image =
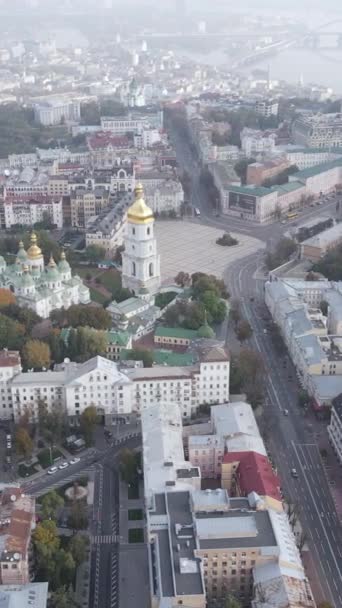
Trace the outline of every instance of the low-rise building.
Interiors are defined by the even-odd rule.
[[[243,219],[253,220],[262,223],[269,221],[274,218],[276,212],[278,201],[278,193],[276,189],[260,187],[244,187],[230,186],[224,193],[224,199],[221,201],[222,213]]]
[[[342,224],[338,223],[324,231],[304,241],[300,245],[300,254],[301,258],[311,260],[309,261],[315,262],[319,261],[329,250],[338,246],[342,241]]]
[[[286,159],[289,161],[290,165],[296,165],[300,171],[306,169],[341,158],[342,150],[338,148],[334,150],[319,148],[305,148],[298,146],[288,146],[283,148]]]
[[[30,582],[23,585],[14,584],[4,585],[0,585],[0,606],[7,608],[24,608],[28,607],[33,608],[47,608],[48,590],[48,582],[40,582],[38,583]]]
[[[279,105],[279,101],[275,99],[258,99],[255,104],[255,112],[267,118],[278,115]]]
[[[306,195],[311,196],[318,197],[331,192],[335,190],[336,186],[342,182],[342,159],[341,157],[336,160],[321,164],[295,173],[289,176],[289,181],[299,181],[306,185]]]
[[[103,248],[108,256],[112,254],[123,244],[123,240],[125,229],[125,210],[116,206],[108,211],[101,214],[86,230],[86,247],[93,245],[95,245]]]
[[[266,131],[261,131],[248,128],[244,128],[241,133],[241,144],[242,150],[247,158],[251,158],[260,155],[267,154],[268,155],[274,153],[275,149],[276,135],[274,132]]]
[[[35,526],[35,501],[34,497],[27,495],[18,487],[9,485],[4,488],[0,495],[0,581],[1,585],[25,585],[30,582],[29,559],[29,547],[31,539],[31,533]]]
[[[247,184],[250,185],[262,186],[266,180],[271,180],[275,178],[280,174],[284,172],[288,169],[290,165],[288,161],[283,158],[272,160],[266,160],[263,162],[256,162],[248,165],[247,170]]]
[[[57,99],[55,98],[35,105],[34,108],[35,121],[43,125],[48,126],[62,124],[62,121],[80,122],[80,102],[72,100]]]

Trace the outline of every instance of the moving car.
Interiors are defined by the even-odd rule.
[[[296,469],[294,468],[292,468],[291,471],[291,476],[295,479],[299,478],[298,477],[298,473]]]
[[[58,470],[56,466],[51,467],[50,469],[48,469],[47,473],[50,475],[54,474]]]
[[[287,415],[288,417],[289,413],[288,409],[284,409],[283,412],[286,417]]]

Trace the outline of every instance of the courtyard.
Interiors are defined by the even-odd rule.
[[[215,275],[220,278],[229,264],[249,255],[265,247],[263,242],[248,235],[231,232],[231,236],[239,241],[238,245],[227,247],[216,245],[216,239],[222,236],[224,231],[219,229],[187,221],[164,221],[155,223],[155,233],[157,238],[158,248],[161,258],[161,267],[162,283],[171,282],[180,270],[191,274],[199,271]]]

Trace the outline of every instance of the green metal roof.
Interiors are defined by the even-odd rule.
[[[121,346],[126,348],[128,344],[130,339],[130,334],[126,332],[109,331],[107,332],[106,333],[106,337],[108,344]]]
[[[198,337],[198,332],[195,330],[186,329],[182,328],[175,328],[158,326],[155,331],[155,336],[164,337],[190,339],[194,339]]]
[[[192,365],[196,363],[197,359],[194,354],[186,353],[176,353],[172,351],[162,350],[154,350],[154,363],[158,365],[175,366],[173,367],[183,366],[187,366]]]
[[[260,187],[235,186],[230,186],[227,188],[230,192],[231,191],[243,194],[248,194],[252,196],[262,197],[270,194],[276,189],[272,188],[268,188],[260,186]]]
[[[298,181],[293,181],[285,184],[283,184],[277,188],[279,193],[281,194],[285,192],[289,192],[294,191],[300,188],[303,188],[304,186],[302,182]]]
[[[323,163],[318,165],[304,169],[290,176],[298,180],[309,178],[329,170],[338,167],[342,167],[342,158],[329,162]]]

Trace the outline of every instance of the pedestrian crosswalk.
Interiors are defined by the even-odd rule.
[[[112,535],[107,534],[109,535],[92,535],[91,540],[92,544],[96,545],[103,544],[111,544],[120,542],[120,536],[115,534],[110,534]]]
[[[94,467],[90,466],[85,468],[70,475],[66,477],[61,478],[55,481],[50,480],[48,485],[44,484],[43,488],[32,490],[31,491],[28,485],[27,489],[27,493],[34,497],[38,497],[44,494],[49,491],[60,488],[67,484],[71,483],[82,477],[86,477],[94,471]]]

